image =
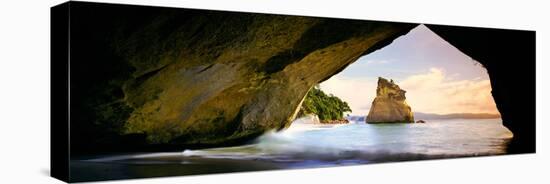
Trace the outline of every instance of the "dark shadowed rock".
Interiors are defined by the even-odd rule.
[[[299,108],[306,93],[315,85],[342,70],[360,57],[384,46],[413,28],[416,24],[394,23],[291,16],[180,9],[109,5],[79,6],[85,3],[73,3],[71,20],[72,60],[80,64],[71,65],[71,81],[79,81],[71,86],[72,117],[76,117],[71,126],[73,148],[98,150],[108,145],[118,149],[131,142],[139,147],[143,145],[166,145],[177,149],[179,145],[204,145],[208,146],[234,144],[252,139],[269,130],[279,130],[289,126]],[[130,139],[121,139],[130,135]],[[94,12],[102,12],[99,16]]]
[[[435,25],[427,25],[431,30],[464,53],[483,65],[487,69],[491,82],[492,94],[503,121],[503,125],[512,131],[514,136],[508,147],[508,152],[513,153],[533,153],[536,149],[536,140],[535,77],[536,56],[535,51],[536,36],[535,31],[497,29],[462,27]]]
[[[392,81],[388,81],[386,78],[379,77],[378,80],[377,95],[372,103],[372,105],[366,119],[366,123],[414,123],[413,114],[410,107],[406,102],[405,91],[399,88],[399,86]]]

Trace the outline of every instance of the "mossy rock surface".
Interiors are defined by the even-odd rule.
[[[289,126],[309,89],[339,72],[362,56],[384,46],[413,28],[415,24],[393,23],[306,17],[162,8],[152,10],[142,7],[126,7],[110,5],[94,8],[76,6],[72,19],[75,23],[71,34],[75,43],[73,47],[73,61],[84,63],[73,66],[76,96],[71,96],[75,113],[79,116],[72,130],[76,141],[83,144],[94,145],[110,144],[114,146],[126,143],[117,141],[128,135],[144,135],[129,142],[141,145],[169,144],[174,145],[218,145],[241,140],[249,140],[269,130],[279,130]],[[102,14],[91,16],[89,12],[96,12],[101,9]]]

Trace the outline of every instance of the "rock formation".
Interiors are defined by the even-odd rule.
[[[337,73],[360,57],[385,46],[417,25],[411,24],[307,17],[164,8],[95,4],[80,2],[71,2],[70,36],[71,52],[70,110],[71,154],[132,147],[142,151],[151,144],[168,146],[163,148],[182,149],[177,145],[204,144],[230,144],[244,140],[249,140],[270,129],[280,129],[288,126],[304,96],[311,87]],[[434,32],[487,68],[491,81],[492,93],[505,125],[515,134],[509,150],[516,153],[535,152],[535,32],[525,31],[427,25]],[[52,99],[52,104],[67,106],[56,99]],[[51,80],[59,86],[65,81]],[[51,44],[66,44],[55,40]],[[533,75],[510,75],[514,73]]]
[[[270,130],[280,130],[289,126],[299,108],[306,93],[315,85],[342,70],[360,57],[384,46],[413,28],[416,24],[379,22],[293,16],[164,8],[149,9],[145,7],[110,5],[78,6],[85,3],[73,3],[71,18],[71,60],[77,64],[71,65],[71,122],[71,149],[88,149],[97,150],[109,146],[116,149],[135,144],[140,150],[145,145],[164,145],[175,150],[190,145],[217,146],[235,144],[252,139]],[[102,14],[90,13],[102,10]]]
[[[322,120],[321,123],[324,124],[348,124],[349,122],[349,120],[345,119],[342,119],[338,120]]]
[[[388,81],[386,78],[379,77],[378,80],[377,95],[373,101],[368,115],[366,119],[366,123],[414,123],[413,112],[412,114],[411,108],[406,102],[405,91],[399,88],[399,86],[392,81]]]

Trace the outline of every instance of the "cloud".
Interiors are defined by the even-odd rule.
[[[367,114],[376,93],[376,82],[378,76],[392,78],[402,89],[406,90],[407,101],[414,111],[420,112],[445,114],[450,113],[498,113],[497,109],[491,94],[491,87],[486,70],[470,58],[435,34],[425,26],[421,24],[406,35],[400,37],[389,45],[381,49],[360,58],[339,74],[321,84],[322,89],[328,93],[332,93],[348,102],[353,110],[352,114]]]
[[[411,75],[400,81],[396,81],[399,86],[406,91],[407,103],[412,107],[413,111],[419,112],[443,114],[456,113],[498,113],[497,109],[491,94],[490,80],[478,78],[472,79],[457,79],[456,74],[448,75],[443,69],[437,68],[430,68],[428,72]],[[353,111],[352,114],[359,115],[364,115],[368,114],[371,104],[376,95],[377,78],[346,78],[337,75],[320,84],[322,90],[328,93],[334,94],[348,103]]]
[[[498,113],[496,106],[491,94],[490,80],[478,78],[466,80],[465,79],[459,80],[448,76],[443,69],[435,68],[430,68],[429,72],[410,76],[398,83],[402,89],[406,90],[407,101],[413,109],[413,111],[429,113],[447,114],[450,113]]]

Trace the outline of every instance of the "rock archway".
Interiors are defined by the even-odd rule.
[[[508,148],[510,153],[531,153],[535,152],[536,139],[535,132],[536,119],[535,100],[535,66],[536,62],[535,45],[535,31],[529,31],[479,28],[433,25],[426,25],[433,31],[454,46],[480,63],[487,69],[491,82],[492,90],[492,94],[498,109],[501,114],[504,125],[513,132],[514,136]]]
[[[162,8],[154,9],[113,5],[102,5],[98,7],[73,4],[71,19],[71,62],[76,63],[71,65],[71,114],[73,124],[71,128],[71,148],[74,153],[92,150],[131,149],[144,150],[156,146],[162,149],[179,149],[190,146],[216,146],[241,143],[272,129],[281,129],[289,125],[308,90],[314,85],[337,73],[362,56],[387,45],[416,26],[417,24],[291,16]],[[534,35],[530,32],[475,28],[465,28],[428,25],[428,27],[455,46],[481,63],[488,69],[493,88],[493,95],[507,127],[514,133],[513,152],[534,152]],[[93,14],[102,8],[102,14]],[[512,77],[519,72],[522,76]]]

